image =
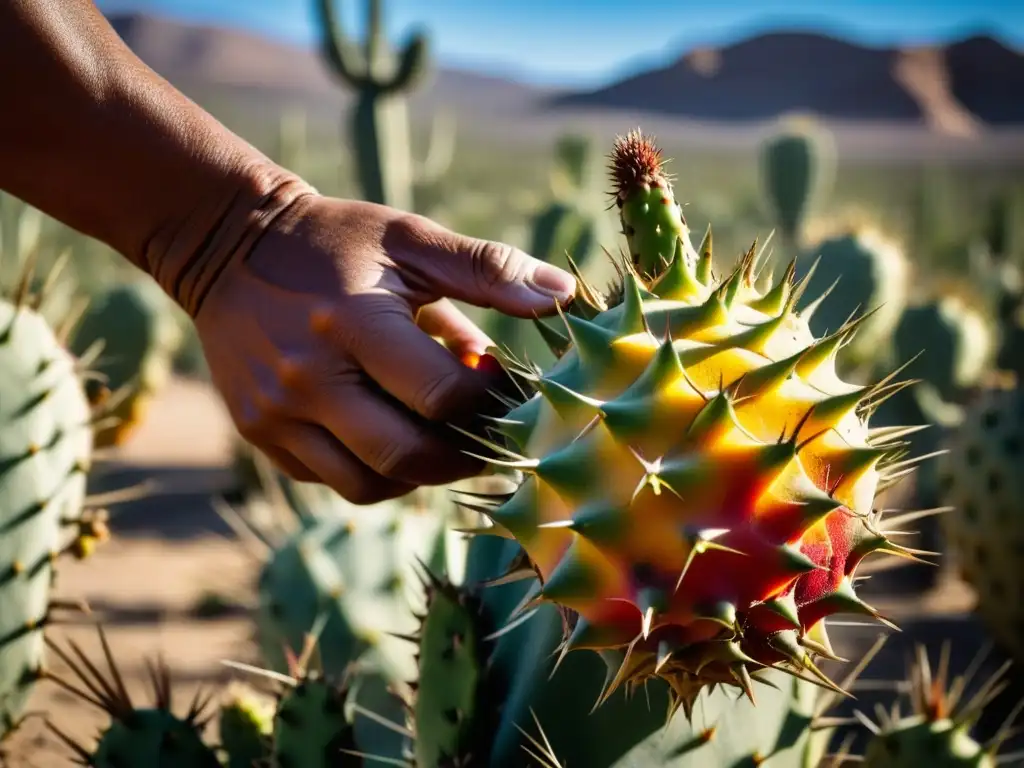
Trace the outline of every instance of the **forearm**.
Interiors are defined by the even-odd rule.
[[[0,123],[0,187],[80,231],[107,243],[152,276],[194,316],[212,279],[230,258],[250,247],[264,225],[309,188],[217,122],[140,62],[118,37],[90,0],[0,0],[0,104],[5,105]]]

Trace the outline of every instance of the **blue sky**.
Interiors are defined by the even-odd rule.
[[[666,60],[685,46],[704,43],[728,42],[754,32],[781,27],[826,30],[871,44],[932,42],[976,31],[996,33],[1007,43],[1024,49],[1024,4],[1015,0],[744,0],[526,0],[385,0],[385,15],[391,40],[397,40],[419,24],[431,30],[438,60],[443,64],[515,76],[536,83],[581,86],[597,84],[641,66]],[[292,42],[309,43],[313,38],[313,0],[96,0],[105,11],[143,10],[192,21],[238,27]],[[338,0],[352,29],[358,31],[365,0]]]

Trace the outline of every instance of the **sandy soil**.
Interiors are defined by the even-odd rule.
[[[172,666],[179,712],[184,712],[197,689],[214,686],[236,675],[221,664],[221,659],[254,660],[250,622],[243,609],[215,618],[198,618],[194,606],[210,590],[244,604],[250,602],[257,564],[240,543],[231,539],[210,505],[210,495],[225,488],[230,476],[226,469],[232,430],[220,403],[201,385],[176,381],[157,405],[149,422],[114,459],[125,473],[110,481],[116,485],[130,478],[155,478],[164,484],[158,497],[128,504],[115,519],[115,537],[89,562],[63,562],[57,589],[60,599],[86,599],[105,626],[118,664],[138,702],[148,700],[144,661],[161,653]],[[892,679],[900,673],[909,643],[923,640],[935,648],[946,636],[964,653],[973,655],[985,634],[969,616],[972,594],[954,579],[942,578],[937,587],[913,586],[914,580],[883,573],[871,578],[871,599],[879,609],[906,625],[873,677]],[[71,735],[88,743],[106,722],[102,714],[49,682],[39,686],[32,702],[33,711],[46,713]],[[60,768],[68,764],[68,750],[47,733],[39,718],[33,717],[4,745],[11,768]],[[101,651],[95,629],[86,617],[65,613],[66,622],[51,630],[51,636],[63,644],[73,638],[95,659]],[[844,645],[836,650],[855,659],[877,634],[876,628],[850,628],[843,631]],[[67,667],[51,655],[52,670],[66,675]]]

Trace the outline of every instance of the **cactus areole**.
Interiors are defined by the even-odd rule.
[[[495,424],[504,439],[486,444],[499,456],[490,461],[522,471],[525,480],[514,493],[480,506],[493,524],[480,532],[517,539],[527,557],[520,559],[537,577],[530,604],[555,603],[567,618],[562,654],[579,649],[624,651],[601,697],[658,677],[670,685],[675,709],[689,710],[702,689],[731,684],[749,695],[759,671],[775,667],[833,687],[815,663],[817,657],[833,658],[825,619],[844,612],[879,617],[854,591],[856,566],[870,553],[916,556],[888,539],[873,505],[875,494],[903,470],[896,462],[904,429],[869,430],[867,420],[874,405],[897,387],[887,381],[861,388],[841,381],[834,370],[835,353],[857,328],[855,320],[825,338],[815,338],[808,325],[811,310],[795,311],[804,286],[793,282],[793,267],[765,293],[756,289],[757,243],[723,279],[712,273],[710,233],[696,251],[654,142],[636,131],[616,140],[610,166],[629,255],[622,262],[623,285],[604,298],[581,280],[578,298],[562,318],[565,330],[541,329],[560,360],[544,373],[507,358],[503,365],[536,392]]]

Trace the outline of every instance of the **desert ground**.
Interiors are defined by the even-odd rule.
[[[106,628],[117,663],[139,705],[149,699],[145,661],[162,654],[173,670],[177,712],[184,713],[197,689],[216,686],[241,674],[222,665],[224,659],[256,661],[252,624],[246,613],[259,563],[220,520],[210,500],[230,487],[229,456],[232,427],[216,396],[203,384],[176,380],[152,410],[151,419],[113,459],[105,484],[117,486],[151,479],[160,485],[148,498],[123,505],[113,518],[114,537],[89,561],[61,563],[57,597],[66,600],[86,600]],[[888,571],[872,578],[871,601],[905,630],[891,638],[864,678],[891,681],[899,676],[912,642],[927,641],[934,658],[944,637],[953,640],[952,670],[962,671],[983,643],[985,633],[970,615],[972,594],[945,568],[931,587],[920,571]],[[89,745],[105,722],[104,715],[51,682],[41,683],[30,706],[33,713],[45,713],[67,733]],[[70,764],[70,751],[45,729],[40,715],[34,714],[4,746],[10,768],[60,768]],[[74,639],[91,657],[99,659],[100,645],[89,616],[63,612],[64,621],[49,631],[62,646]],[[877,636],[877,627],[842,628],[837,652],[855,659]],[[990,733],[1020,694],[1017,684],[992,709],[981,728]],[[872,696],[889,693],[868,690],[843,706],[870,710]],[[221,609],[213,615],[196,609],[212,592],[220,596]],[[50,653],[51,671],[64,675],[67,667]],[[985,668],[996,666],[997,654]]]

